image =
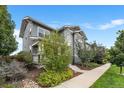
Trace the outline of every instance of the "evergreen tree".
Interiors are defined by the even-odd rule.
[[[13,35],[14,31],[15,25],[14,21],[11,19],[11,16],[7,9],[7,6],[0,6],[0,56],[4,56],[8,55],[17,49],[17,43]]]

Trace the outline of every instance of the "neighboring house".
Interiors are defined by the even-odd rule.
[[[58,30],[60,34],[64,35],[65,40],[68,44],[68,47],[69,45],[72,51],[72,55],[74,58],[74,62],[77,63],[81,61],[78,55],[78,51],[79,47],[83,49],[85,48],[85,45],[86,37],[84,33],[80,28],[79,26],[64,26]]]
[[[24,19],[22,21],[20,32],[20,36],[23,40],[23,51],[31,52],[33,57],[33,61],[34,63],[38,63],[41,57],[39,52],[41,51],[41,50],[38,44],[39,40],[44,38],[45,35],[49,35],[52,32],[56,30],[56,29],[53,28],[48,26],[43,23],[37,21],[32,18],[27,16],[28,17],[24,17]],[[84,48],[86,47],[85,43],[86,39],[86,37],[84,33],[80,28],[79,26],[63,26],[62,28],[58,29],[57,29],[60,34],[63,35],[64,35],[65,40],[68,44],[72,50],[72,56],[74,56],[74,61],[75,63],[80,62],[80,58],[78,56],[78,47],[85,49]]]
[[[20,32],[20,36],[23,40],[23,51],[31,52],[33,56],[33,62],[37,63],[39,61],[40,57],[39,51],[41,51],[38,45],[39,39],[43,38],[45,35],[49,35],[51,32],[55,30],[55,29],[52,28],[42,23],[37,21],[32,18],[27,16],[28,17],[24,17],[24,19],[22,21]]]
[[[91,44],[90,44],[86,42],[86,50],[91,50],[92,48]]]

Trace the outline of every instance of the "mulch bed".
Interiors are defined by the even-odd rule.
[[[27,83],[31,84],[36,85],[36,84],[33,83],[36,82],[36,79],[39,75],[41,73],[45,70],[41,69],[33,68],[29,70],[26,75],[24,79],[22,80],[21,80],[14,82],[10,82],[10,84],[14,84],[15,85],[19,88],[23,88],[23,87],[28,85],[25,83]],[[81,75],[79,74],[83,74],[79,72],[75,72],[71,69],[73,72],[73,77],[72,77],[69,79],[67,79],[69,80],[75,77]],[[32,81],[30,81],[31,79]],[[32,82],[33,80],[34,82]],[[8,83],[7,81],[6,83]],[[37,85],[37,86],[38,86],[39,85]],[[66,81],[67,81],[67,80],[66,80]]]
[[[78,64],[75,65],[80,68],[82,70],[92,70],[94,68],[86,67],[82,66]]]
[[[77,68],[78,67],[82,70],[91,70],[95,68],[97,67],[92,68],[90,67],[86,67],[79,65],[81,64],[76,64]],[[98,67],[103,65],[105,64],[99,64],[99,66]]]

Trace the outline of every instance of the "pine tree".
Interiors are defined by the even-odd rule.
[[[13,35],[14,31],[15,25],[14,21],[11,19],[11,16],[7,9],[7,6],[0,6],[0,56],[5,56],[10,54],[17,49],[17,43]]]

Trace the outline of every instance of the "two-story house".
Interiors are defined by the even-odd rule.
[[[41,52],[41,50],[38,44],[39,41],[45,37],[45,35],[49,35],[52,32],[57,30],[59,34],[64,35],[64,37],[66,41],[70,47],[72,51],[73,61],[75,63],[80,62],[80,58],[78,56],[78,46],[80,45],[81,48],[85,48],[85,45],[86,37],[84,33],[80,28],[79,26],[63,26],[63,27],[59,29],[55,29],[36,20],[32,18],[27,16],[28,17],[24,17],[24,19],[22,21],[20,32],[20,36],[23,40],[23,51],[31,52],[33,57],[33,62],[37,64],[39,62],[40,58],[41,57],[39,52]]]
[[[38,45],[39,40],[43,38],[45,35],[49,35],[51,32],[55,30],[54,28],[50,27],[47,25],[45,25],[45,24],[38,21],[28,16],[26,17],[24,17],[24,19],[22,21],[20,32],[20,36],[23,40],[23,51],[31,52],[33,57],[33,62],[37,63],[40,58],[39,59],[40,55],[39,53],[40,49]]]

